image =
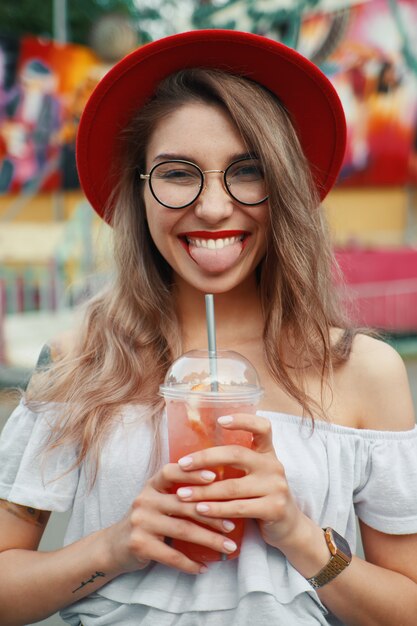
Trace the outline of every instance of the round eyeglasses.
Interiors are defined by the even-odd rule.
[[[253,206],[265,202],[268,198],[264,176],[260,161],[256,158],[242,158],[233,162],[224,170],[203,170],[194,163],[180,159],[160,162],[153,166],[148,174],[140,174],[140,178],[148,181],[151,192],[155,199],[166,208],[175,209],[182,209],[194,203],[201,193],[205,185],[205,175],[209,173],[223,173],[224,188],[232,198],[241,204]]]

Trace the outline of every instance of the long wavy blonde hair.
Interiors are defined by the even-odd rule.
[[[189,69],[170,76],[161,83],[151,101],[136,114],[121,136],[122,154],[118,169],[119,182],[106,210],[114,232],[115,278],[106,290],[91,300],[72,348],[34,378],[27,394],[29,402],[35,407],[37,400],[65,403],[65,409],[53,428],[49,443],[50,449],[71,441],[78,449],[78,464],[82,464],[88,454],[97,460],[103,439],[110,430],[115,413],[124,405],[138,403],[147,405],[157,433],[162,406],[158,388],[172,360],[181,354],[181,332],[173,305],[171,269],[156,248],[148,232],[143,197],[143,183],[139,180],[138,171],[145,171],[145,159],[148,142],[159,121],[178,107],[196,101],[221,106],[230,114],[250,151],[257,154],[263,164],[269,195],[270,225],[266,256],[256,271],[264,318],[263,347],[266,362],[273,380],[302,405],[304,413],[310,415],[320,407],[305,391],[303,377],[306,363],[318,369],[323,385],[333,368],[348,359],[354,331],[347,329],[332,278],[335,267],[329,238],[312,175],[287,112],[274,95],[252,81],[215,70]],[[285,364],[284,341],[292,347],[292,367]],[[331,338],[331,330],[335,327],[346,329],[335,343]]]

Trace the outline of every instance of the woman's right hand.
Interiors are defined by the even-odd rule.
[[[147,482],[143,490],[134,501],[128,514],[118,523],[105,530],[111,543],[112,565],[124,572],[134,571],[146,567],[150,561],[156,561],[190,574],[197,574],[206,571],[205,566],[190,559],[167,543],[166,539],[179,539],[205,546],[229,555],[234,551],[233,544],[224,534],[233,530],[233,523],[229,520],[209,519],[198,514],[195,507],[195,502],[191,503],[182,502],[174,492],[179,485],[184,484],[207,485],[214,481],[216,476],[214,472],[206,470],[191,471],[184,472],[177,463],[171,463],[164,466],[152,477]],[[204,528],[195,522],[210,526],[212,529]]]

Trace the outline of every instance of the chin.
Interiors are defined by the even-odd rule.
[[[183,275],[181,279],[190,286],[200,292],[205,293],[221,294],[231,292],[250,280],[255,277],[255,271],[252,271],[243,275],[239,272],[238,275],[232,271],[215,274],[207,274],[204,276],[190,278]]]

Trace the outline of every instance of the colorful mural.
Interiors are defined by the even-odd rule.
[[[404,55],[407,45],[416,43],[417,21],[417,0],[399,0],[394,4],[397,8],[397,20],[393,11],[393,4],[387,0],[370,0],[351,6],[349,20],[343,38],[331,55],[320,65],[333,82],[343,102],[348,122],[348,145],[345,160],[340,177],[340,183],[352,186],[393,185],[402,185],[412,182],[417,183],[417,75]],[[314,32],[314,21],[320,23],[320,15],[304,21],[300,37],[300,51]],[[414,54],[417,60],[417,47]]]
[[[85,101],[100,76],[100,65],[98,59],[87,47],[71,44],[61,44],[32,37],[27,37],[14,42],[9,38],[0,38],[0,193],[19,191],[48,191],[60,188],[68,189],[79,186],[75,169],[74,150],[75,128]]]
[[[417,0],[336,0],[306,1],[291,10],[285,0],[276,0],[273,11],[269,4],[258,3],[255,22],[252,3],[247,0],[230,0],[219,5],[209,2],[204,3],[205,15],[208,9],[213,22],[209,27],[226,26],[213,18],[232,19],[235,28],[248,29],[278,38],[291,31],[293,35],[292,45],[319,65],[333,82],[343,102],[348,122],[348,148],[339,181],[339,185],[360,186],[417,184],[417,5]],[[75,134],[84,104],[94,86],[108,68],[88,47],[72,44],[62,44],[27,36],[19,41],[0,36],[0,194],[16,191],[39,191],[78,188],[74,152]],[[270,23],[273,16],[276,32],[263,31],[264,25]],[[191,6],[202,8],[202,3],[189,0]],[[104,49],[109,50],[106,38]]]

